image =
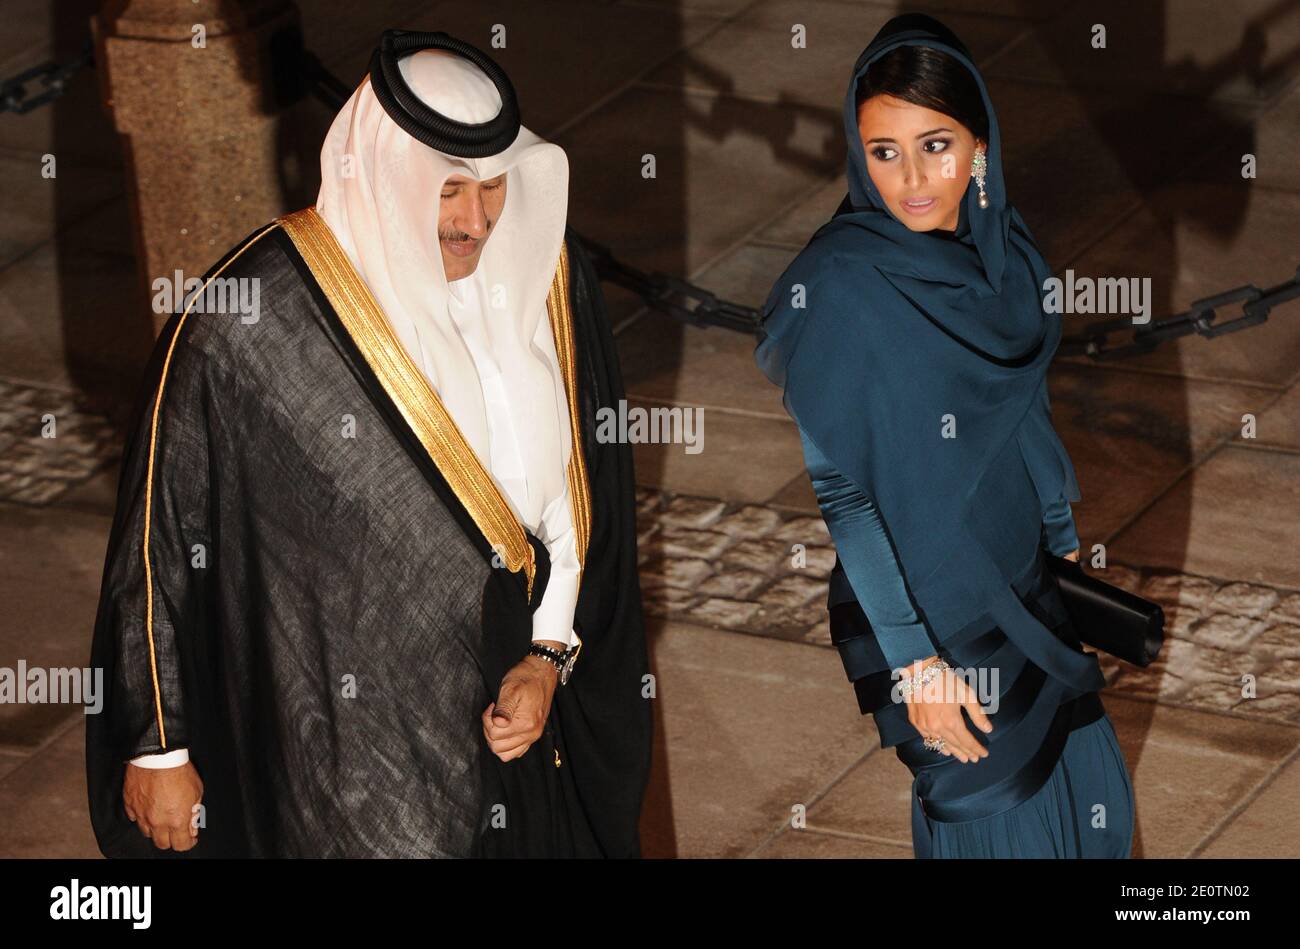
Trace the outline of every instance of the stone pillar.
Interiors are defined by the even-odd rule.
[[[185,278],[201,276],[227,249],[253,229],[285,211],[278,144],[279,115],[297,94],[293,56],[299,34],[297,7],[287,0],[107,0],[94,23],[97,63],[103,95],[124,147],[135,229],[137,259],[146,292],[154,280],[181,270]],[[155,334],[166,320],[165,314],[155,314]]]

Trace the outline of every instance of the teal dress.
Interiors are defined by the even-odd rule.
[[[884,747],[893,746],[915,776],[912,798],[912,837],[916,857],[996,858],[1000,857],[1113,858],[1130,855],[1134,822],[1134,801],[1130,778],[1112,726],[1095,691],[1076,696],[1054,689],[1049,676],[1026,658],[996,625],[961,635],[952,650],[935,646],[913,601],[887,527],[872,500],[839,472],[801,429],[806,466],[838,554],[829,597],[833,637],[864,713],[874,714]],[[1068,499],[1041,506],[1021,453],[1013,440],[979,485],[991,498],[986,510],[1035,512],[1023,518],[979,517],[972,527],[1004,557],[1018,564],[1016,590],[1023,603],[1064,641],[1079,648],[1042,555],[1043,548],[1062,555],[1079,547]],[[994,731],[986,736],[962,713],[969,732],[989,748],[989,757],[969,764],[924,748],[917,730],[907,721],[905,704],[891,700],[892,670],[938,652],[955,667],[980,670],[987,685],[980,699],[987,708],[995,694]],[[930,777],[940,769],[961,769],[962,795],[927,805],[921,789],[937,785]]]
[[[889,19],[859,56],[843,94],[847,192],[840,206],[777,278],[764,304],[754,360],[769,380],[783,389],[783,404],[801,431],[808,468],[839,556],[829,590],[830,632],[863,712],[872,714],[884,747],[892,747],[913,774],[912,833],[916,856],[1126,856],[1132,835],[1132,797],[1128,777],[1098,695],[1106,682],[1096,655],[1081,649],[1043,550],[1065,555],[1077,544],[1068,502],[1081,499],[1073,465],[1051,422],[1046,373],[1062,338],[1062,317],[1046,293],[1053,272],[1007,192],[996,109],[968,48],[941,22],[909,12]],[[898,218],[872,178],[858,120],[857,94],[876,60],[906,47],[929,47],[969,70],[987,119],[981,175],[968,181],[953,231],[913,229]],[[936,653],[972,680],[995,730],[988,735],[966,723],[990,755],[970,764],[925,747],[902,702],[893,700],[892,669]]]

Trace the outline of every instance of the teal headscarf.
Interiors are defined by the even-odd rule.
[[[1061,497],[1080,499],[1073,466],[1050,423],[1045,374],[1061,337],[1060,319],[1043,311],[1043,284],[1051,273],[1022,218],[1006,199],[998,122],[984,82],[964,45],[936,20],[912,13],[889,20],[856,62],[842,108],[848,146],[848,194],[833,218],[819,229],[775,284],[766,302],[756,361],[770,380],[784,387],[784,405],[806,434],[839,471],[872,498],[889,529],[915,599],[938,642],[983,614],[992,616],[1042,668],[1077,684],[1097,683],[1096,661],[1043,643],[1041,631],[1007,584],[1009,565],[995,563],[967,527],[967,506],[989,465],[1016,438],[1043,506]],[[905,43],[941,49],[972,72],[988,115],[985,188],[989,206],[981,208],[973,178],[962,203],[956,233],[912,232],[892,213],[869,178],[854,97],[860,79],[873,59]],[[948,416],[955,425],[955,437],[943,437]],[[1036,516],[1021,510],[1006,516]]]

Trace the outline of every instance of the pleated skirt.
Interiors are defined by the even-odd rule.
[[[931,858],[1128,858],[1131,854],[1135,813],[1133,788],[1123,755],[1108,715],[1071,731],[1057,763],[1042,787],[1023,802],[1002,813],[969,821],[947,822],[932,820],[916,809],[913,814],[914,846],[921,856],[921,846],[916,830],[929,826]],[[913,793],[913,808],[920,808]]]

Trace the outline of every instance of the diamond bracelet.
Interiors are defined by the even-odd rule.
[[[905,700],[912,694],[915,689],[922,687],[944,671],[951,668],[945,660],[941,658],[914,675],[905,675],[901,677],[899,688],[899,694]]]

